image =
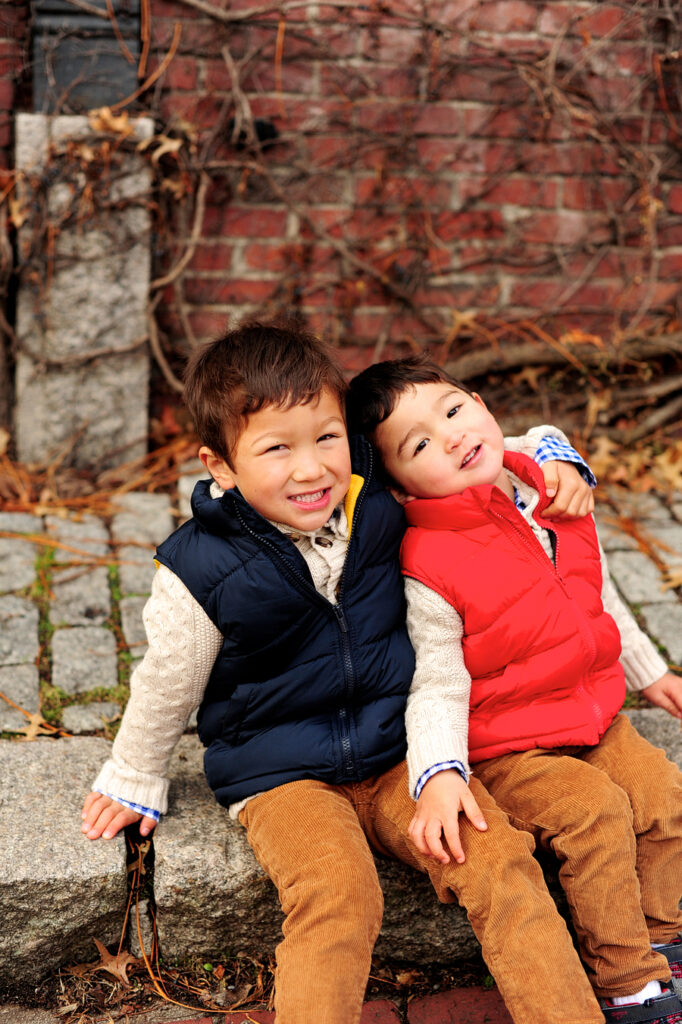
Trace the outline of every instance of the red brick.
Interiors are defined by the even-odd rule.
[[[242,77],[240,85],[246,91],[262,92],[281,91],[287,93],[306,93],[309,97],[312,93],[315,77],[315,71],[314,64],[310,61],[299,63],[284,60],[277,66],[271,61],[266,63],[260,62]]]
[[[477,209],[463,212],[453,211],[447,211],[434,218],[431,224],[433,235],[441,241],[446,242],[476,238],[490,239],[504,237],[506,230],[502,215],[499,210],[483,210]],[[410,232],[418,237],[423,229],[423,218],[416,219],[408,217],[408,227]]]
[[[625,10],[619,5],[606,3],[602,3],[598,7],[592,6],[587,14],[576,22],[577,30],[581,33],[587,33],[588,37],[601,37],[611,33],[612,43],[614,38],[630,38],[642,36],[644,29],[641,17],[638,13]]]
[[[567,283],[563,281],[552,280],[534,281],[524,281],[512,285],[509,298],[509,304],[513,306],[530,307],[541,309],[552,307],[561,294],[566,290]]]
[[[452,204],[452,186],[450,182],[420,178],[410,178],[392,175],[385,179],[376,175],[369,176],[358,176],[355,181],[355,201],[360,204],[370,203],[380,205],[386,204],[390,205],[399,204],[405,207],[426,205],[441,208]]]
[[[178,0],[151,0],[150,7],[151,20],[152,24],[158,19],[164,17],[176,20],[197,18],[197,13],[192,8]]]
[[[15,89],[14,84],[10,79],[0,77],[0,109],[5,110],[13,110]]]
[[[268,281],[261,278],[257,280],[229,280],[209,278],[186,277],[184,283],[185,297],[188,302],[197,305],[238,305],[256,303],[262,303],[273,297],[281,285],[281,278]]]
[[[400,64],[423,59],[421,51],[421,34],[411,29],[392,27],[384,27],[366,35],[365,44],[362,51],[364,55],[373,59],[396,64]]]
[[[569,209],[591,210],[608,208],[613,205],[621,206],[631,197],[634,187],[633,181],[620,179],[564,178],[563,183],[563,205]]]
[[[658,265],[658,278],[664,280],[670,278],[678,281],[682,276],[682,252],[676,253],[664,253],[662,256]]]
[[[280,244],[272,245],[254,243],[246,246],[243,253],[244,266],[249,269],[263,270],[270,273],[283,271],[292,266],[296,259],[294,248]]]
[[[682,247],[682,220],[676,219],[677,220],[660,223],[657,230],[657,244],[659,248],[663,248]]]
[[[204,217],[203,232],[208,235],[221,235],[228,238],[281,237],[285,231],[287,216],[286,211],[261,208],[249,208],[226,205],[219,208],[208,208]]]
[[[471,23],[472,28],[479,30],[507,33],[531,30],[535,25],[537,18],[537,6],[518,0],[499,0],[499,2],[485,3],[477,10]]]
[[[197,88],[197,61],[191,56],[175,56],[161,78],[164,89],[175,89],[187,91]],[[150,59],[147,69],[147,73],[152,73],[160,64],[160,59]]]
[[[228,326],[229,318],[228,314],[212,311],[200,310],[202,311],[192,311],[187,315],[193,332],[197,338],[202,339],[215,338],[224,333]],[[176,336],[180,336],[182,332],[178,329]]]
[[[523,163],[535,173],[554,174],[587,174],[597,172],[603,174],[616,175],[622,173],[622,168],[611,153],[604,147],[589,140],[565,143],[536,143],[530,142],[523,145],[521,152]]]
[[[348,155],[349,140],[347,135],[316,135],[312,134],[305,140],[310,160],[313,166],[337,165],[340,158]]]
[[[558,183],[545,177],[540,178],[524,177],[510,175],[499,179],[492,176],[470,178],[458,178],[459,197],[463,201],[472,198],[476,198],[487,204],[507,204],[528,207],[556,207],[558,192]]]
[[[462,130],[462,115],[455,105],[430,103],[418,108],[412,123],[412,130],[418,134],[431,134],[443,136],[460,134]]]
[[[497,1024],[511,1024],[512,1020],[497,989],[485,990],[479,987],[457,989],[413,1000],[408,1006],[407,1018],[410,1024],[483,1024],[487,1021],[493,1021]]]
[[[220,244],[211,245],[207,244],[200,244],[197,249],[191,261],[190,266],[192,270],[222,271],[227,272],[231,269],[232,259],[233,247],[228,245]]]
[[[457,65],[451,72],[446,68],[440,72],[440,79],[431,87],[434,99],[446,100],[453,99],[480,102],[483,96],[489,104],[519,102],[528,95],[528,87],[520,78],[515,70],[484,67],[462,68]]]
[[[395,1005],[388,1000],[377,1000],[366,1002],[362,1009],[360,1020],[360,1024],[399,1024],[401,1018]]]
[[[555,243],[562,245],[572,245],[587,241],[592,245],[602,243],[611,239],[611,230],[606,220],[599,214],[589,215],[583,212],[573,211],[561,211],[556,213],[537,213],[516,222],[516,228],[525,242]]]
[[[559,32],[564,30],[567,26],[575,32],[574,26],[577,14],[581,11],[578,3],[567,4],[562,3],[545,4],[538,21],[538,31],[555,39]]]
[[[672,213],[682,213],[682,185],[672,185],[668,193],[666,205],[667,210]]]

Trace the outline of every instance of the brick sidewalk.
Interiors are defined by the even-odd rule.
[[[388,1000],[376,1000],[365,1003],[361,1018],[361,1024],[511,1024],[511,1019],[497,990],[488,990],[478,987],[467,987],[439,993],[416,999],[408,1004],[406,1015],[401,1014],[395,1004]],[[176,1017],[172,1020],[158,1018],[158,1024],[233,1024],[273,1024],[274,1013],[256,1010],[247,1012],[236,1012],[218,1015],[206,1015],[198,1017]],[[142,1024],[157,1024],[153,1014],[143,1019]]]

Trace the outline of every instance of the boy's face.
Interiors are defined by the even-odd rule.
[[[324,524],[348,490],[351,476],[350,454],[343,412],[336,396],[324,388],[319,395],[306,404],[298,404],[285,409],[271,404],[250,415],[236,446],[232,460],[234,469],[205,446],[198,451],[201,460],[218,484],[225,489],[238,487],[243,497],[265,518],[305,531],[315,530]]]
[[[385,467],[395,481],[407,495],[423,498],[443,497],[460,493],[469,487],[484,484],[498,485],[510,496],[514,496],[512,486],[503,468],[504,440],[501,429],[478,395],[469,395],[446,382],[415,384],[400,396],[394,410],[376,429],[374,440],[380,450]]]

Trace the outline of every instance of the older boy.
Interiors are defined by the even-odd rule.
[[[660,750],[650,747],[620,714],[624,691],[619,624],[624,640],[623,659],[630,687],[682,718],[682,680],[670,673],[644,634],[637,628],[610,585],[591,518],[552,524],[543,515],[548,503],[541,474],[529,458],[505,452],[501,429],[479,396],[421,357],[375,364],[350,383],[349,423],[376,443],[387,476],[404,496],[408,527],[401,550],[408,605],[408,628],[417,659],[407,714],[409,784],[419,803],[409,832],[417,848],[447,863],[442,834],[453,849],[458,843],[458,810],[467,812],[469,765],[513,822],[555,852],[583,958],[608,1022],[680,1022],[682,1002],[668,986],[672,970],[682,975],[680,896],[682,892],[682,775]]]
[[[159,568],[145,616],[150,648],[131,683],[131,698],[111,754],[85,803],[83,829],[88,838],[109,837],[139,817],[147,834],[166,807],[166,763],[193,707],[198,706],[207,778],[218,800],[245,826],[255,854],[276,885],[286,917],[277,953],[276,1010],[278,1024],[353,1024],[359,1020],[374,944],[381,924],[382,898],[371,851],[400,859],[429,874],[441,900],[463,902],[510,1012],[517,1023],[590,1024],[603,1019],[567,932],[547,892],[527,833],[514,830],[480,785],[471,787],[481,809],[462,830],[460,863],[439,864],[416,848],[407,834],[415,806],[406,786],[404,710],[415,661],[406,630],[398,551],[404,528],[403,511],[373,475],[371,447],[360,437],[350,453],[345,427],[343,378],[323,344],[299,328],[253,325],[241,327],[196,354],[187,369],[186,396],[201,439],[200,458],[214,480],[198,483],[192,499],[193,517],[158,548]]]

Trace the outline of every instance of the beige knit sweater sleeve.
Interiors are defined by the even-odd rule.
[[[168,780],[167,771],[172,752],[185,729],[191,712],[199,706],[222,641],[221,633],[176,575],[162,565],[157,571],[143,615],[149,646],[144,659],[132,674],[129,701],[109,759],[104,765],[93,785],[94,790],[164,813],[167,809]]]

